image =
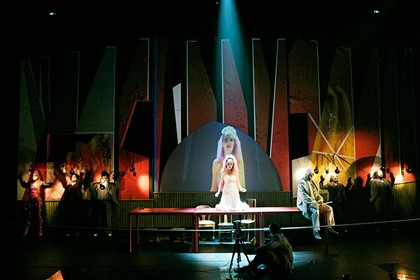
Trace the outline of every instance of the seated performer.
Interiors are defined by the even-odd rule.
[[[302,215],[306,218],[312,221],[313,230],[313,234],[316,239],[322,239],[319,233],[320,228],[319,209],[327,210],[327,214],[328,230],[333,233],[338,233],[332,227],[335,223],[333,208],[327,204],[323,203],[323,198],[320,194],[318,185],[312,180],[314,174],[311,169],[307,169],[305,173],[304,177],[299,180],[298,184],[297,203],[297,207],[302,211]]]

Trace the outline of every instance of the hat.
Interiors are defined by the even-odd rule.
[[[312,169],[310,168],[305,171],[305,176],[312,175],[314,175],[314,173]]]
[[[103,176],[108,177],[109,177],[109,173],[108,172],[104,170],[103,172],[102,170],[101,177],[105,177]]]
[[[33,175],[37,175],[38,179],[42,181],[43,179],[42,175],[40,170],[36,169],[38,170],[33,170],[32,175],[33,177]]]
[[[32,174],[35,175],[41,176],[41,174],[40,170],[34,170]]]

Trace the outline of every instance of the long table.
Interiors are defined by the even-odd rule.
[[[192,228],[194,229],[192,233],[192,252],[199,252],[199,236],[198,232],[200,215],[242,215],[247,214],[256,215],[256,219],[257,227],[262,228],[264,227],[264,215],[269,214],[280,214],[278,213],[286,214],[301,213],[298,207],[286,206],[284,207],[254,207],[239,211],[224,211],[213,208],[135,208],[129,212],[129,247],[130,253],[132,252],[133,234],[133,219],[135,216],[137,237],[137,245],[139,245],[139,217],[142,215],[192,215]],[[264,244],[264,231],[260,230],[256,236],[257,244],[260,246]],[[328,228],[325,226],[325,252],[328,253]],[[324,216],[324,222],[326,225],[327,219],[326,212],[320,211]]]

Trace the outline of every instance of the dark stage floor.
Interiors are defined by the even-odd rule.
[[[155,234],[144,232],[152,237],[143,239],[152,241],[143,242],[129,253],[129,240],[127,231],[114,231],[113,237],[93,237],[87,234],[76,237],[67,237],[63,234],[46,229],[43,237],[17,237],[2,241],[4,253],[10,250],[13,258],[6,254],[5,269],[10,271],[7,278],[31,280],[46,279],[55,273],[60,274],[65,280],[78,279],[127,279],[192,279],[197,280],[206,279],[251,279],[246,275],[237,275],[233,271],[238,265],[238,254],[233,254],[234,242],[220,243],[217,240],[200,242],[199,253],[190,253],[191,243],[188,232],[183,240],[173,238],[169,231],[160,231],[156,240],[152,238]],[[378,226],[377,225],[336,227],[340,235],[330,235],[329,246],[326,254],[324,240],[314,240],[309,229],[285,229],[284,233],[290,238],[294,251],[294,264],[296,272],[286,279],[362,279],[377,280],[394,279],[388,275],[393,274],[400,279],[419,279],[420,267],[420,235],[419,222],[415,220]],[[240,266],[248,265],[246,256],[241,252]],[[266,275],[258,279],[272,279]],[[232,261],[232,271],[228,271]],[[247,255],[250,260],[255,256]]]

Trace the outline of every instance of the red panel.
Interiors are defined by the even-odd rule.
[[[217,106],[214,93],[213,93],[211,85],[197,44],[190,41],[188,51],[189,51],[188,64],[188,90],[187,94],[188,98],[187,102],[188,106],[188,135],[198,128],[208,123],[217,121]]]
[[[290,182],[290,166],[289,162],[290,158],[289,151],[289,145],[288,138],[289,140],[288,125],[288,106],[286,64],[286,45],[284,40],[278,42],[278,56],[277,66],[278,72],[275,73],[276,83],[274,103],[273,118],[272,143],[271,154],[271,158],[279,174],[284,192],[291,189]]]
[[[224,122],[225,124],[230,125],[239,129],[246,134],[248,133],[248,114],[246,105],[236,66],[233,55],[230,43],[231,42],[225,41],[222,42],[223,48],[223,73],[222,71],[223,79],[223,90],[224,94],[223,98],[224,102],[224,112],[223,110]]]
[[[368,172],[370,174],[372,166],[377,159],[376,157],[380,144],[380,131],[378,87],[378,71],[376,62],[377,58],[376,53],[372,53],[366,78],[367,84],[362,90],[362,97],[356,113],[355,111],[355,138],[356,162],[357,168],[356,177],[360,177],[365,183]]]
[[[261,44],[260,40],[253,40],[254,44],[254,55],[255,91],[255,120],[256,140],[266,152],[267,150],[267,140],[269,129],[268,127],[269,123],[269,115],[271,107],[271,91],[270,82],[267,71],[267,66],[265,62]]]

